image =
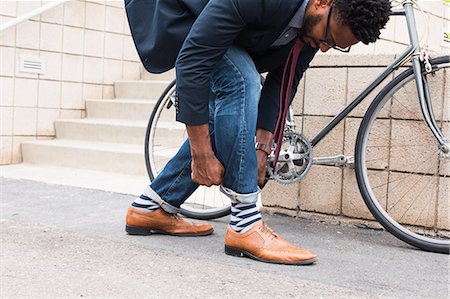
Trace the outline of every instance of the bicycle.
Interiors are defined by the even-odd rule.
[[[433,59],[421,47],[416,27],[412,0],[405,0],[400,8],[392,8],[391,16],[405,16],[409,33],[410,43],[398,57],[350,103],[340,112],[311,140],[296,132],[293,109],[289,110],[280,154],[276,165],[273,165],[275,144],[267,163],[267,178],[283,183],[295,183],[302,179],[313,165],[354,166],[359,189],[365,203],[375,219],[388,231],[405,242],[424,250],[448,254],[450,246],[450,233],[436,217],[429,217],[430,213],[445,213],[445,194],[450,178],[450,145],[448,139],[450,132],[450,90],[445,88],[446,82],[450,82],[450,56],[444,56]],[[161,95],[149,120],[145,142],[146,165],[150,179],[154,178],[187,137],[184,125],[175,122],[175,79]],[[354,158],[342,155],[314,158],[312,149],[378,86],[391,74],[409,61],[412,65],[397,76],[380,91],[371,103],[364,116],[357,135]],[[219,192],[218,186],[209,187],[202,186],[181,206],[181,213],[189,217],[200,219],[222,218],[230,213],[230,200]],[[408,130],[413,131],[412,135],[402,134]],[[410,101],[416,97],[420,101]],[[418,214],[413,211],[422,209]]]

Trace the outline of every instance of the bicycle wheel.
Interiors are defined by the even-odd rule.
[[[148,123],[145,140],[145,156],[147,171],[151,181],[153,180],[175,154],[187,138],[187,133],[183,124],[175,121],[175,116],[176,112],[174,104],[175,84],[175,79],[166,89],[162,94],[156,104]],[[188,217],[199,219],[210,219],[222,217],[230,214],[230,199],[221,193],[218,186],[207,187],[205,186],[199,186],[197,190],[189,197],[181,207],[180,213]]]
[[[400,239],[423,250],[449,254],[450,240],[449,199],[450,179],[450,155],[443,152],[423,118],[417,94],[416,83],[412,68],[408,68],[387,85],[377,96],[364,117],[358,133],[355,151],[355,167],[358,185],[365,202],[372,214],[387,230]],[[438,126],[448,140],[450,136],[450,105],[449,100],[450,68],[450,55],[431,60],[433,70],[431,74],[423,73],[424,78],[428,84],[431,96],[432,109]]]

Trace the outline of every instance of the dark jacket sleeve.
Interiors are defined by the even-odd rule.
[[[284,69],[284,65],[269,72],[266,78],[262,91],[261,98],[259,103],[257,127],[264,129],[273,133],[275,130],[280,108],[280,91],[282,78],[282,74]],[[312,48],[307,45],[306,44],[300,53],[296,68],[290,100],[291,104],[297,90],[298,85],[303,75],[317,51],[317,49]]]
[[[211,81],[211,74],[214,67],[232,45],[237,36],[248,24],[259,23],[272,14],[279,2],[275,1],[251,0],[210,0],[196,20],[184,42],[176,61],[177,95],[177,120],[189,125],[199,125],[208,123],[208,103]]]

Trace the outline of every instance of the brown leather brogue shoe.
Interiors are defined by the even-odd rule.
[[[211,234],[214,231],[213,226],[207,223],[194,223],[183,220],[179,215],[167,213],[161,208],[154,211],[148,212],[130,207],[127,209],[126,222],[126,233],[133,235],[149,235],[153,233],[159,233],[180,236],[202,236]]]
[[[267,226],[265,222],[259,221],[248,231],[244,233],[235,232],[228,225],[225,240],[225,253],[234,256],[246,256],[264,262],[281,264],[302,265],[308,265],[314,263],[317,259],[317,255],[308,249],[298,247],[288,242]]]

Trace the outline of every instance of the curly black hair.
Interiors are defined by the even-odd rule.
[[[356,38],[365,44],[376,41],[380,35],[380,30],[384,28],[389,18],[391,7],[390,0],[332,0],[332,4],[336,9],[338,20],[342,25],[348,25]]]

